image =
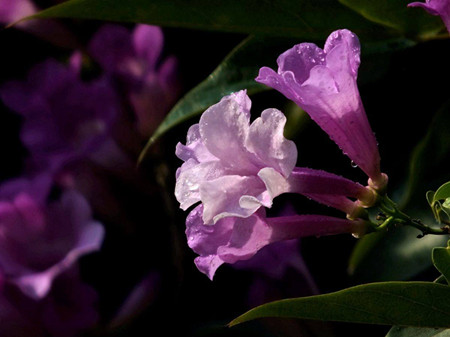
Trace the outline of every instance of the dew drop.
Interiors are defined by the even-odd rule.
[[[353,168],[357,168],[358,166],[352,159],[351,164],[351,165]]]

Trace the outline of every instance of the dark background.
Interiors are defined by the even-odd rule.
[[[180,125],[162,137],[156,145],[156,149],[138,170],[154,188],[148,193],[136,192],[113,177],[110,182],[122,201],[133,227],[128,229],[96,214],[105,225],[107,233],[102,250],[82,259],[81,264],[84,279],[95,287],[99,294],[99,306],[102,319],[101,326],[91,334],[95,336],[165,336],[173,334],[180,336],[384,336],[390,327],[337,323],[325,323],[270,319],[249,323],[230,329],[225,324],[252,307],[246,300],[249,288],[254,277],[253,273],[227,266],[220,267],[213,282],[198,271],[193,263],[195,255],[187,246],[184,234],[184,221],[187,213],[180,210],[173,195],[175,170],[181,163],[173,153],[177,142],[184,142],[188,126],[197,122],[197,118]],[[388,56],[364,58],[364,43],[360,75],[360,92],[371,124],[377,138],[382,159],[382,170],[390,176],[390,189],[395,190],[406,175],[412,150],[424,135],[434,114],[448,98],[450,48],[447,39],[420,43],[414,47],[395,52]],[[222,60],[245,35],[197,31],[173,28],[164,30],[166,41],[164,53],[178,57],[184,94],[207,77]],[[357,240],[350,236],[342,236],[302,239],[298,247],[320,291],[324,293],[340,290],[356,283],[347,273],[348,259]],[[0,32],[3,51],[0,55],[1,80],[23,79],[32,65],[49,57],[65,60],[71,51],[53,46],[21,31],[9,29]],[[327,170],[364,183],[366,178],[314,123],[308,122],[294,138],[299,150],[298,165]],[[0,150],[3,156],[0,178],[4,180],[21,174],[26,153],[19,140],[20,119],[5,107],[1,105],[0,124]],[[112,330],[105,328],[129,293],[149,272],[157,275],[151,294],[141,311],[125,324]],[[295,196],[283,196],[276,200],[275,209],[290,201],[300,213],[338,214],[329,209]],[[272,90],[253,96],[253,114],[258,114],[265,108],[273,107],[284,109],[287,102],[281,95]],[[284,283],[274,284],[276,296],[283,298],[295,295],[305,285],[294,280],[289,288]],[[100,24],[96,22],[71,22],[85,42]],[[434,278],[435,272],[431,269],[415,278],[429,280]]]

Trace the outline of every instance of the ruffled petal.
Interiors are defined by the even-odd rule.
[[[297,149],[295,143],[289,140],[284,137],[284,127],[286,123],[286,118],[282,112],[276,109],[267,109],[262,112],[261,117],[257,118],[251,125],[249,130],[248,137],[245,144],[247,148],[259,158],[262,166],[272,167],[286,177],[288,177],[295,166],[297,159]]]
[[[262,202],[267,199],[262,195],[266,190],[264,183],[256,176],[249,176],[227,175],[215,179],[203,182],[200,187],[200,191],[201,199],[204,205],[203,218],[204,223],[209,224],[215,223],[222,218],[231,216],[240,217],[247,217],[254,213],[261,205],[260,203],[240,203],[242,197],[248,195],[254,197]]]
[[[200,119],[199,130],[204,144],[211,154],[220,159],[224,166],[229,167],[237,172],[255,172],[255,166],[252,161],[252,154],[248,152],[244,145],[246,139],[248,135],[249,130],[250,110],[251,102],[245,91],[241,91],[225,97],[218,103],[212,106],[205,111]]]

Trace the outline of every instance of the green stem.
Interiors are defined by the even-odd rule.
[[[386,229],[395,224],[407,225],[418,229],[423,233],[417,237],[420,238],[428,234],[439,235],[446,235],[450,234],[450,227],[449,225],[439,228],[433,228],[426,225],[419,220],[412,219],[406,214],[399,210],[398,206],[387,195],[379,196],[379,201],[378,206],[388,217],[381,225],[376,226],[376,231]]]

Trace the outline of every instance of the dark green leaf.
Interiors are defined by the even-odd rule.
[[[435,194],[434,193],[433,201],[442,200],[447,198],[450,197],[450,182],[448,182],[439,187]]]
[[[332,31],[343,26],[352,30],[359,35],[371,36],[375,31],[380,36],[380,30],[376,25],[365,19],[358,14],[334,0],[277,0],[269,1],[247,0],[230,0],[226,1],[212,0],[126,0],[71,0],[45,10],[33,16],[39,18],[76,18],[128,22],[148,23],[163,26],[255,34],[302,37],[312,39],[323,39]]]
[[[387,337],[450,337],[450,329],[434,328],[425,328],[407,327],[393,326],[386,336]]]
[[[447,248],[441,247],[437,247],[433,249],[432,253],[432,257],[433,263],[435,266],[439,271],[446,279],[449,284],[450,284],[450,249],[448,246]]]
[[[442,21],[437,17],[431,15],[420,9],[407,7],[408,1],[400,0],[338,0],[342,3],[353,9],[369,20],[377,23],[397,30],[408,35],[418,36],[425,39],[434,36],[443,29]]]
[[[450,287],[430,282],[385,282],[362,285],[327,294],[308,297],[289,299],[268,303],[255,308],[240,316],[231,322],[231,326],[251,320],[266,317],[277,317],[360,323],[425,327],[450,327]]]
[[[410,227],[400,227],[390,232],[378,234],[369,234],[365,239],[364,245],[360,245],[357,249],[361,250],[366,248],[367,252],[355,251],[351,259],[350,270],[354,281],[358,283],[363,283],[375,281],[406,280],[427,269],[432,265],[431,254],[433,248],[445,245],[448,238],[436,235],[428,235],[419,239],[416,236],[422,233],[418,230]],[[433,218],[419,217],[427,224],[434,224]],[[375,239],[371,239],[371,235],[376,235]]]

